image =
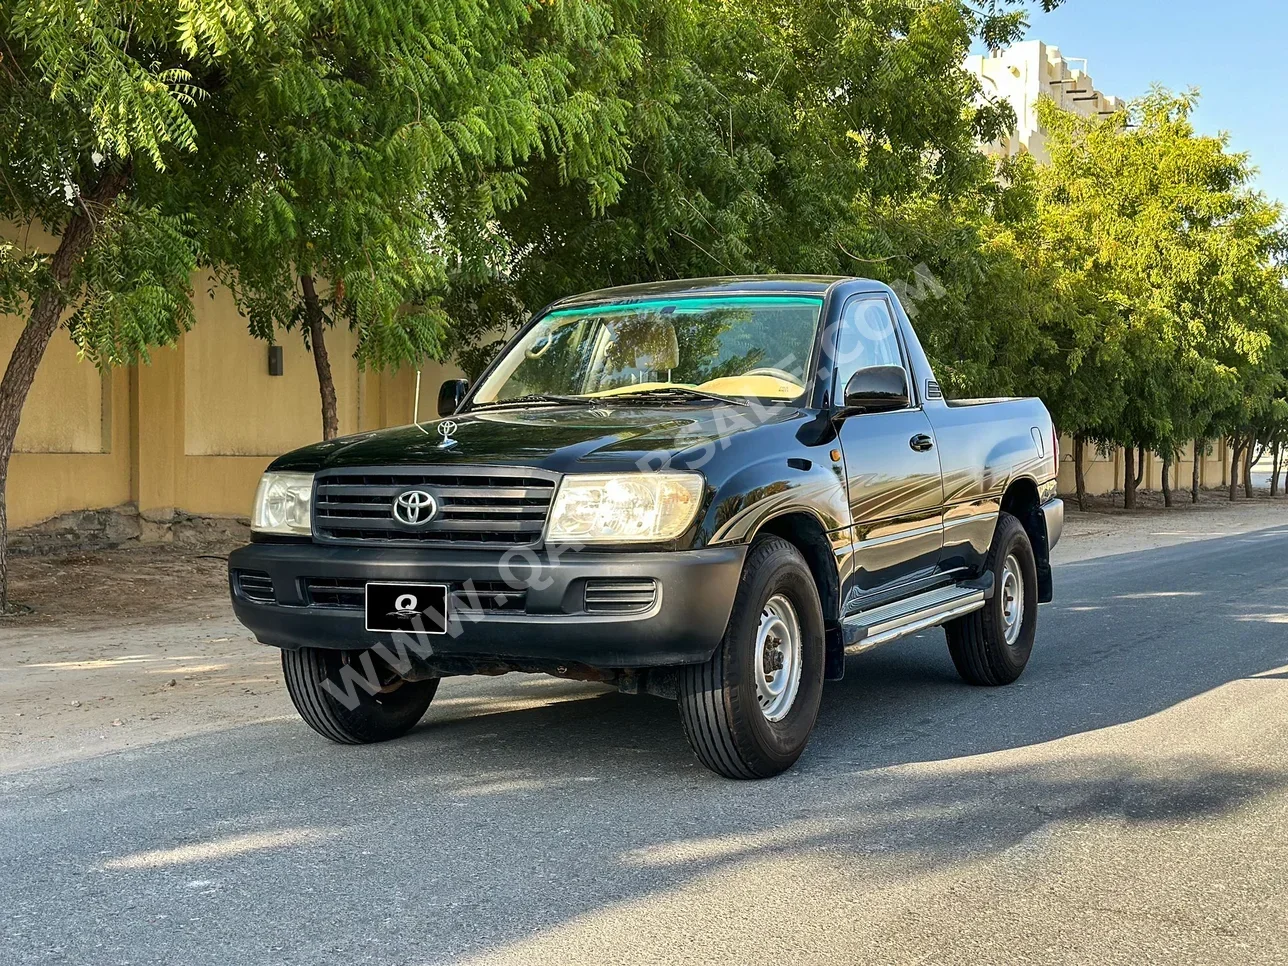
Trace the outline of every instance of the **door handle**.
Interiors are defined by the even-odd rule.
[[[927,452],[934,448],[934,441],[931,436],[924,434],[919,434],[912,437],[909,442],[910,447],[915,451],[920,452]]]

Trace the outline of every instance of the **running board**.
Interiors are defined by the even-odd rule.
[[[991,580],[985,586],[978,582],[950,585],[852,615],[841,622],[846,649],[855,648],[861,651],[938,625],[982,608],[991,594]]]

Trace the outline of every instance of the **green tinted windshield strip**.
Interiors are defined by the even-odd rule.
[[[638,302],[612,303],[552,311],[544,318],[569,317],[584,315],[598,315],[639,311],[673,306],[676,310],[694,311],[730,307],[730,302],[736,307],[783,306],[807,306],[822,307],[823,297],[795,296],[746,296],[730,295],[723,296],[663,299],[656,299]]]

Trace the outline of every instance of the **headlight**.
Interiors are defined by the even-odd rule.
[[[263,475],[257,491],[251,525],[253,531],[265,533],[311,535],[311,502],[313,486],[313,474],[292,472],[268,472]]]
[[[546,539],[555,543],[661,542],[679,537],[691,525],[699,509],[704,483],[701,474],[686,472],[658,472],[608,475],[569,475],[562,480],[551,511]]]

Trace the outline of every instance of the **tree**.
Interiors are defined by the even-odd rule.
[[[239,86],[229,97],[197,104],[201,126],[210,134],[200,156],[175,174],[185,179],[179,198],[200,200],[205,256],[234,293],[254,335],[272,342],[279,330],[298,330],[312,349],[318,373],[324,438],[338,433],[337,399],[324,337],[327,327],[343,323],[356,331],[359,362],[381,368],[440,355],[444,317],[437,299],[449,269],[463,258],[459,237],[523,200],[526,184],[514,166],[539,155],[556,169],[561,183],[599,207],[615,199],[620,186],[628,106],[616,89],[641,69],[638,38],[620,29],[612,3],[590,0],[534,4],[527,0],[397,0],[377,3],[352,0],[339,8],[318,4],[305,10],[298,43],[274,70]]]
[[[1158,89],[1111,118],[1083,118],[1043,101],[1038,117],[1049,134],[1050,165],[1038,169],[1039,236],[1059,263],[1062,283],[1075,293],[1076,321],[1084,331],[1070,379],[1056,396],[1055,407],[1071,413],[1065,429],[1126,450],[1124,505],[1132,508],[1146,449],[1161,453],[1168,468],[1187,439],[1212,437],[1218,424],[1246,426],[1253,412],[1260,412],[1278,374],[1274,347],[1283,344],[1282,274],[1274,259],[1281,246],[1280,211],[1248,187],[1253,173],[1246,156],[1228,152],[1226,138],[1198,136],[1189,120],[1196,97]],[[1096,402],[1091,410],[1066,405],[1066,397]]]
[[[0,384],[0,608],[8,604],[5,495],[8,470],[22,410],[40,361],[70,305],[76,307],[65,323],[86,357],[103,367],[146,357],[147,347],[172,343],[191,324],[190,277],[197,258],[191,219],[159,203],[169,173],[177,160],[196,151],[201,136],[192,113],[199,102],[223,97],[237,71],[270,66],[282,44],[289,44],[299,25],[296,5],[282,0],[226,0],[222,4],[180,7],[160,2],[49,3],[45,0],[11,0],[0,7],[0,217],[20,225],[19,239],[0,245],[0,310],[27,318]],[[43,228],[58,239],[52,253],[29,241]]]
[[[974,240],[951,210],[956,203],[983,204],[976,196],[993,190],[992,168],[977,146],[1009,127],[1014,117],[1008,106],[985,101],[976,79],[961,67],[974,37],[1014,41],[1024,27],[1022,3],[994,2],[978,6],[916,0],[806,0],[802,2],[723,0],[692,5],[685,31],[642,31],[646,67],[629,95],[634,139],[621,195],[601,213],[562,186],[554,164],[532,164],[523,172],[531,187],[528,203],[500,214],[490,232],[477,233],[487,247],[503,253],[489,272],[456,274],[447,305],[456,326],[457,358],[476,366],[485,334],[503,331],[555,296],[590,288],[666,278],[765,272],[861,273],[908,281],[917,266],[932,259],[942,268]]]
[[[950,240],[929,255],[930,270],[942,282],[942,296],[922,302],[917,319],[918,333],[947,392],[952,395],[1037,395],[1046,401],[1057,427],[1073,436],[1074,475],[1079,504],[1085,509],[1084,465],[1087,447],[1109,448],[1098,431],[1123,409],[1123,390],[1113,377],[1122,359],[1104,336],[1113,321],[1113,311],[1097,297],[1098,267],[1077,245],[1053,246],[1051,216],[1044,192],[1050,189],[1049,171],[1040,170],[1031,154],[999,161],[990,189],[977,194],[975,204],[955,203],[948,226],[922,235]]]

